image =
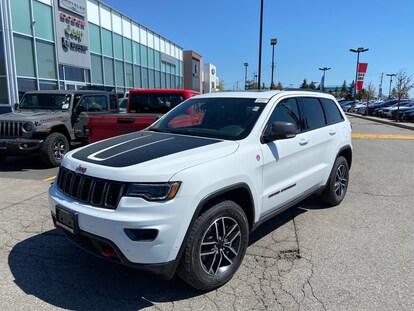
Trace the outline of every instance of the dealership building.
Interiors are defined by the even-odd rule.
[[[123,94],[132,88],[183,88],[183,49],[177,44],[158,34],[101,2],[93,0],[0,0],[0,103],[16,103],[24,92],[31,90],[76,89],[87,86],[112,86],[118,94]]]

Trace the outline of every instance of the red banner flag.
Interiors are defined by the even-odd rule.
[[[357,76],[356,91],[358,91],[362,90],[363,87],[364,77],[366,73],[367,69],[368,63],[359,63],[358,66]]]

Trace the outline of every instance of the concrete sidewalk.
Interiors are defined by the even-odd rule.
[[[414,130],[414,123],[412,122],[397,122],[393,120],[386,118],[382,118],[370,116],[367,116],[355,113],[347,112],[345,112],[346,115],[351,116],[358,118],[369,120],[380,123],[394,126],[406,129]]]

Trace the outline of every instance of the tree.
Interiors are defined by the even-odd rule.
[[[281,82],[279,81],[276,87],[276,90],[283,90],[283,86]]]
[[[225,85],[224,80],[221,80],[220,78],[219,83],[216,88],[218,89],[216,90],[223,91],[224,89],[224,83]]]
[[[308,88],[313,89],[313,90],[316,89],[316,85],[314,81],[310,81],[312,82],[308,85]]]
[[[404,70],[400,70],[397,74],[396,79],[396,83],[395,87],[396,93],[396,97],[398,101],[397,112],[396,116],[396,121],[398,121],[398,117],[400,105],[400,102],[402,98],[409,98],[408,92],[414,87],[414,84],[410,81],[412,81],[412,77],[407,75],[405,71]]]
[[[376,90],[372,82],[370,82],[367,87],[366,92],[367,97],[365,114],[368,115],[368,110],[369,100],[374,98],[375,96]]]
[[[247,80],[246,83],[246,90],[249,90],[258,89],[257,84],[257,83],[252,80]]]
[[[376,94],[376,89],[372,82],[369,82],[369,83],[367,87],[366,91],[368,98],[367,100],[375,98]]]
[[[340,98],[347,98],[349,94],[349,92],[347,86],[346,80],[344,80],[341,90],[340,96],[342,97]]]
[[[305,89],[307,89],[309,86],[307,83],[306,77],[303,81],[303,82],[300,86],[300,88]]]

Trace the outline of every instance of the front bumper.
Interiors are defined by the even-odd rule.
[[[194,212],[191,208],[191,199],[187,197],[181,197],[165,202],[148,202],[140,198],[123,197],[120,201],[116,210],[111,210],[85,205],[61,193],[54,184],[49,191],[49,201],[53,219],[56,225],[56,206],[76,214],[77,219],[76,230],[72,233],[61,227],[68,238],[80,247],[97,256],[132,267],[154,273],[165,279],[173,278],[179,259],[179,252]],[[134,239],[127,231],[135,231],[139,232],[142,230],[149,230],[157,233],[150,236]]]
[[[12,155],[17,154],[27,154],[37,150],[42,146],[43,140],[35,139],[31,139],[17,138],[15,139],[0,139],[0,153],[4,154],[8,154]]]

